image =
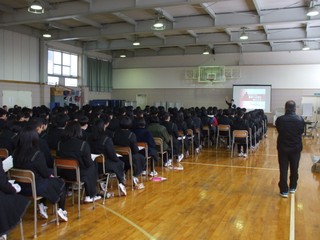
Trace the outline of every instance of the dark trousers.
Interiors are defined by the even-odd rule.
[[[300,151],[288,151],[290,152],[278,150],[278,158],[280,174],[280,178],[278,186],[279,186],[280,192],[288,192],[288,185],[287,181],[288,177],[288,167],[290,167],[290,179],[289,188],[292,189],[296,189],[297,185],[298,177],[298,172],[299,164],[301,153]]]

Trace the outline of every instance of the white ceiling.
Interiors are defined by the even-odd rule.
[[[254,52],[301,51],[304,44],[308,44],[312,50],[320,50],[320,15],[313,17],[306,16],[309,0],[218,0],[209,2],[198,0],[82,0],[78,1],[66,0],[39,0],[46,5],[45,13],[40,15],[29,13],[27,9],[29,4],[33,0],[0,0],[0,28],[39,37],[48,27],[53,37],[48,41],[59,41],[83,47],[87,51],[94,51],[108,54],[115,58],[124,52],[128,57],[200,54],[207,47],[214,49],[215,54],[223,53]],[[166,25],[166,29],[162,31],[153,31],[150,26],[155,22],[156,12],[162,12]],[[249,40],[238,40],[243,26],[249,36]],[[142,42],[140,46],[132,46],[135,36]],[[320,0],[316,0],[315,4],[320,8]]]

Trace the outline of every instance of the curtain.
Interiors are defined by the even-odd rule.
[[[110,92],[112,89],[112,63],[108,61],[104,61],[96,59],[88,58],[87,61],[87,78],[88,86],[90,91],[101,92]]]

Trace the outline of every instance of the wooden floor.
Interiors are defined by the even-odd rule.
[[[230,158],[230,152],[226,149],[204,148],[198,156],[184,159],[182,163],[185,170],[181,171],[165,169],[163,176],[169,179],[163,182],[147,182],[145,190],[136,190],[132,192],[128,185],[127,190],[129,196],[109,198],[104,206],[100,200],[96,203],[96,209],[92,210],[92,204],[81,204],[81,218],[77,219],[77,206],[71,206],[71,198],[67,198],[67,208],[69,219],[67,223],[61,222],[58,227],[53,223],[46,226],[41,226],[47,222],[39,217],[38,226],[38,239],[157,239],[161,240],[182,239],[192,239],[245,240],[258,239],[273,240],[294,239],[307,240],[320,239],[320,176],[311,172],[311,158],[313,154],[320,155],[320,139],[304,138],[304,148],[301,159],[300,168],[300,177],[296,194],[290,195],[288,199],[280,198],[277,184],[279,175],[277,159],[276,142],[277,134],[275,128],[269,127],[268,136],[260,144],[259,148],[246,160],[236,157]],[[25,239],[33,239],[33,220],[32,207],[30,206],[23,220]],[[9,235],[9,239],[21,239],[18,225]],[[157,169],[161,176],[161,168]],[[54,216],[50,213],[49,218]]]

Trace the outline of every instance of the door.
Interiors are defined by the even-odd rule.
[[[147,104],[147,95],[145,94],[137,94],[136,97],[136,102],[137,106],[140,106],[142,110],[143,109],[144,109]]]

